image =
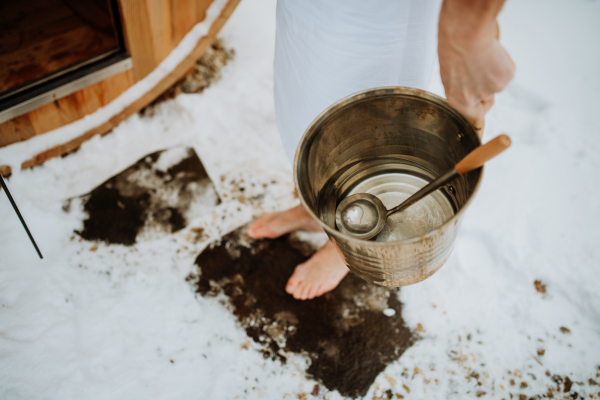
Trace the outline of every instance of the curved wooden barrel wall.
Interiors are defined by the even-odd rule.
[[[0,124],[0,148],[47,132],[80,119],[112,101],[136,82],[148,75],[177,45],[195,24],[204,20],[206,12],[213,0],[119,0],[123,28],[127,50],[133,59],[133,69],[120,73],[18,117]],[[218,32],[232,13],[240,0],[229,0],[223,9],[220,16],[213,22],[208,34],[199,41],[194,49],[176,68],[143,96],[107,122],[86,132],[76,139],[48,150],[23,163],[22,167],[26,168],[40,164],[50,158],[62,155],[77,148],[86,140],[97,134],[102,134],[107,132],[119,123],[151,102],[184,75],[215,38]]]

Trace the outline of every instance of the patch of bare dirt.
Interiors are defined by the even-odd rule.
[[[216,296],[222,292],[228,297],[234,313],[250,338],[261,346],[265,358],[270,358],[284,362],[291,353],[306,354],[312,362],[306,372],[330,390],[336,390],[345,396],[355,397],[364,396],[377,376],[392,362],[398,359],[414,342],[416,338],[406,326],[401,316],[402,306],[397,297],[397,289],[371,285],[350,273],[335,290],[319,298],[306,301],[296,300],[285,292],[285,284],[296,266],[311,256],[312,250],[288,236],[273,240],[252,240],[245,235],[244,227],[224,237],[201,253],[197,259],[198,275],[195,280],[197,291],[204,296]],[[395,314],[389,317],[382,312],[388,308],[395,309]]]
[[[537,292],[544,294],[546,293],[546,285],[541,282],[541,280],[535,280],[534,282],[534,286]]]
[[[206,50],[184,77],[168,89],[150,104],[139,112],[144,116],[149,116],[153,115],[153,107],[166,100],[174,98],[182,93],[200,93],[207,88],[213,83],[221,79],[221,70],[228,62],[232,60],[235,54],[234,50],[226,47],[222,39],[217,38]]]
[[[83,222],[83,229],[76,232],[81,238],[92,241],[102,241],[113,244],[133,245],[140,232],[160,232],[173,233],[187,226],[187,213],[197,214],[212,208],[221,202],[212,183],[195,151],[190,148],[174,148],[153,153],[144,157],[133,165],[105,182],[86,195],[82,196],[82,206],[88,217]],[[64,205],[64,210],[68,212],[70,208],[70,200]],[[200,236],[204,233],[198,232]]]

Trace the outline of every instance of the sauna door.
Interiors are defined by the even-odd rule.
[[[125,51],[121,37],[120,22],[116,16],[117,11],[116,3],[109,0],[22,0],[10,1],[0,0],[0,100],[43,84],[58,77],[67,75],[78,69],[121,52]]]

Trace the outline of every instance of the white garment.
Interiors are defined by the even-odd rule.
[[[422,89],[428,89],[435,60],[438,18],[441,0],[278,0],[276,17],[275,76],[275,106],[278,128],[288,157],[293,162],[295,152],[301,137],[311,122],[326,108],[343,97],[365,89],[384,86],[407,86]]]

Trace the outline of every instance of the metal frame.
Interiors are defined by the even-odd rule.
[[[20,93],[5,100],[0,102],[0,123],[10,120],[33,110],[41,106],[66,96],[86,87],[124,71],[131,69],[133,65],[132,59],[126,54],[118,54],[106,59],[105,59],[88,67],[84,67],[72,72],[71,74],[64,75],[49,82]]]

